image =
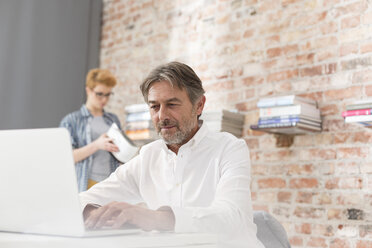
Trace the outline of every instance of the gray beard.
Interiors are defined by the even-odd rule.
[[[174,135],[165,137],[166,136],[163,136],[161,132],[158,133],[159,135],[164,141],[167,145],[179,144],[183,144],[190,135],[195,126],[191,124],[193,123],[192,122],[188,122],[185,126],[185,129],[181,131],[177,125],[177,130]]]
[[[174,135],[166,137],[162,135],[162,134],[160,130],[162,129],[158,128],[158,134],[164,141],[167,145],[182,144],[189,138],[192,131],[195,127],[194,123],[193,122],[194,118],[197,118],[196,113],[196,109],[193,108],[192,111],[192,118],[190,118],[186,123],[185,121],[184,130],[180,130],[178,122],[176,126],[177,130]],[[196,122],[196,125],[198,125],[198,122]]]

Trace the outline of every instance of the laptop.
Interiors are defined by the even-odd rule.
[[[115,235],[139,233],[141,229],[91,230],[86,230],[84,224],[82,213],[82,208],[79,201],[77,182],[69,132],[64,128],[46,128],[42,129],[0,130],[0,231],[80,237]]]

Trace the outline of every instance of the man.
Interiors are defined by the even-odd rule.
[[[253,222],[250,192],[250,166],[249,153],[245,142],[227,133],[212,133],[198,119],[202,112],[206,100],[201,81],[190,67],[178,62],[173,62],[155,68],[143,82],[140,87],[145,100],[149,104],[151,117],[157,131],[162,139],[153,142],[142,147],[138,156],[119,168],[106,180],[96,185],[88,191],[80,194],[83,207],[86,226],[90,228],[100,228],[106,226],[117,228],[129,223],[145,230],[173,230],[177,232],[210,232],[219,234],[223,243],[222,247],[263,247],[256,237],[256,227]],[[143,207],[141,203],[145,203],[148,207]]]

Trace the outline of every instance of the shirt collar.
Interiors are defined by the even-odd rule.
[[[81,114],[85,117],[92,117],[92,115],[89,111],[85,104],[83,104],[80,109]],[[107,113],[108,112],[105,112],[104,108],[103,111],[103,117],[105,117],[109,118],[109,117]]]
[[[208,129],[206,124],[202,122],[204,121],[202,120],[198,120],[199,129],[198,130],[195,134],[184,146],[196,147],[207,134],[208,133]]]
[[[87,108],[85,104],[83,104],[80,109],[81,114],[85,117],[87,117],[92,116],[88,109]]]

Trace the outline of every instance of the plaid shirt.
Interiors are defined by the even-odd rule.
[[[60,123],[60,127],[67,128],[71,136],[71,141],[73,149],[81,148],[92,142],[91,130],[91,126],[90,124],[93,118],[93,117],[84,104],[79,110],[71,113],[65,116]],[[90,172],[93,160],[93,156],[91,155],[85,159],[76,163],[75,168],[78,181],[78,188],[80,192],[87,190],[87,186]],[[103,117],[104,121],[110,126],[115,122],[120,129],[120,122],[116,115],[103,111]],[[120,164],[112,155],[110,161],[111,172],[113,172]]]

